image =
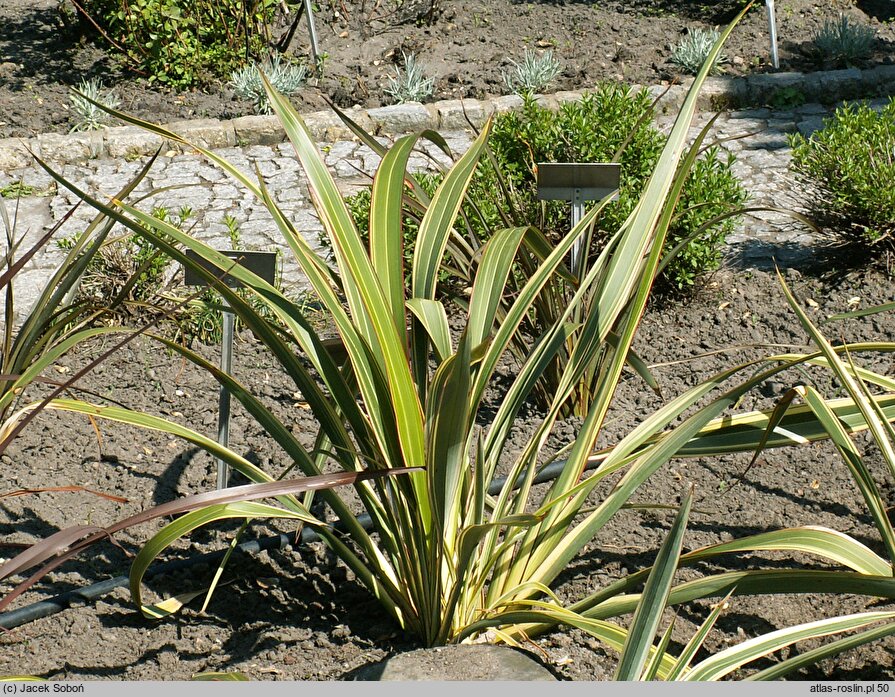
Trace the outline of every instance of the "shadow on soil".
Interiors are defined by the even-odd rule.
[[[73,57],[84,48],[79,45],[80,38],[79,33],[75,28],[64,24],[59,10],[52,8],[39,8],[23,14],[21,18],[5,25],[0,36],[0,46],[9,61],[22,66],[15,75],[6,77],[11,87],[20,90],[30,89],[28,83],[35,82],[37,87],[62,82],[76,86],[81,80],[101,75],[106,76],[115,71],[115,67],[97,51],[95,59],[90,66],[77,65]]]

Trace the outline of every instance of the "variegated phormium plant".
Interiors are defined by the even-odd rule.
[[[602,253],[586,269],[564,315],[543,330],[492,417],[484,421],[484,395],[524,316],[562,268],[567,253],[597,213],[592,212],[551,250],[528,227],[497,230],[476,258],[459,336],[450,331],[447,309],[436,292],[443,257],[453,238],[455,220],[488,136],[488,126],[444,177],[422,219],[407,283],[401,254],[402,203],[410,155],[421,136],[444,143],[432,132],[401,137],[385,154],[373,182],[369,247],[362,242],[334,181],[299,114],[268,85],[269,97],[308,177],[313,202],[334,250],[336,272],[319,257],[275,202],[262,180],[247,176],[214,152],[196,147],[263,202],[340,336],[338,351],[321,339],[296,304],[259,278],[178,229],[119,200],[100,201],[54,173],[58,181],[183,264],[187,247],[249,288],[285,328],[277,331],[245,300],[197,266],[283,366],[321,425],[314,449],[305,450],[285,425],[234,379],[181,345],[166,344],[218,379],[280,446],[296,470],[315,477],[334,467],[351,474],[423,467],[404,476],[357,481],[353,488],[373,522],[369,532],[356,520],[347,499],[330,489],[317,492],[343,527],[340,532],[286,506],[276,516],[294,516],[312,526],[400,625],[428,645],[492,636],[511,641],[560,624],[580,627],[623,653],[618,677],[717,678],[792,641],[887,621],[884,629],[858,635],[857,642],[895,628],[892,612],[829,619],[744,645],[736,655],[723,652],[712,663],[689,666],[709,622],[677,658],[652,643],[664,608],[697,599],[735,594],[839,592],[895,597],[891,562],[845,534],[817,527],[772,531],[681,554],[687,500],[654,566],[626,576],[568,607],[550,590],[558,576],[647,480],[673,457],[716,454],[786,446],[827,437],[823,419],[807,408],[725,415],[748,390],[787,368],[804,364],[830,365],[828,353],[778,355],[730,367],[650,413],[613,448],[593,454],[661,260],[662,245],[684,177],[697,156],[702,138],[687,148],[687,134],[696,106],[696,94],[732,25],[713,50],[685,102],[641,200]],[[593,401],[559,476],[546,487],[535,486],[538,463],[562,405],[583,374],[596,375]],[[541,373],[559,349],[573,338],[567,368],[543,421],[518,457],[507,463],[507,441],[513,423]],[[761,550],[805,553],[846,569],[775,568],[708,574],[675,585],[674,569],[725,555]],[[192,431],[157,417],[69,400],[55,400],[52,407],[159,429],[190,439],[260,480],[273,478]],[[235,511],[213,508],[187,513],[154,536],[135,561],[130,586],[146,615],[160,614],[143,604],[140,581],[149,561],[175,539]],[[854,399],[821,400],[830,414],[850,431],[866,427],[871,414],[886,423],[895,417],[895,391],[886,379],[861,370],[861,380],[882,385],[886,393],[868,398],[870,413]],[[511,299],[503,295],[517,250],[528,243],[543,251],[543,261]],[[187,145],[175,132],[119,115],[165,138]],[[579,324],[569,322],[587,294],[593,298]],[[597,487],[614,475],[618,482],[597,498]],[[879,344],[876,350],[893,351],[895,344]],[[635,611],[629,626],[618,619]]]

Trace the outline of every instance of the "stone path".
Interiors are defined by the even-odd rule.
[[[273,249],[280,246],[279,236],[262,205],[199,155],[169,150],[161,157],[133,196],[151,195],[140,205],[143,209],[162,205],[174,214],[182,207],[190,207],[193,234],[214,247],[229,248],[225,215],[237,221],[245,249]],[[714,132],[724,149],[736,154],[735,172],[752,196],[751,204],[791,208],[801,206],[788,170],[790,158],[787,135],[794,132],[809,133],[820,127],[829,109],[814,103],[791,110],[772,111],[767,109],[727,112],[718,119]],[[257,167],[278,203],[314,247],[319,247],[320,225],[311,208],[304,177],[288,143],[219,148],[215,151],[249,174]],[[784,265],[796,263],[810,253],[811,231],[781,215],[764,213],[747,216],[729,240],[729,263],[749,267],[771,267],[775,258]],[[20,179],[39,194],[3,201],[11,217],[15,217],[17,236],[25,235],[24,248],[63,217],[78,201],[68,190],[57,190],[48,174],[34,164],[0,171],[0,188]],[[59,165],[59,171],[77,185],[97,195],[113,195],[141,169],[145,162],[144,156],[112,159],[106,158]],[[338,140],[321,146],[326,160],[345,193],[366,183],[378,164],[378,157],[356,141]],[[52,244],[17,277],[18,309],[29,307],[64,254]],[[56,234],[66,237],[83,229],[93,212],[82,205]],[[455,130],[443,133],[456,155],[469,146],[472,130]],[[300,272],[292,263],[284,265],[284,284],[295,291],[304,287]],[[411,162],[415,169],[432,169],[432,162],[421,154]],[[705,111],[697,116],[694,135],[711,115]],[[428,153],[445,164],[445,155],[431,146]],[[670,116],[658,117],[659,127],[669,127]]]

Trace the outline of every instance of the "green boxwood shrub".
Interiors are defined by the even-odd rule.
[[[895,230],[895,137],[895,99],[891,99],[879,112],[866,103],[842,105],[825,123],[823,128],[807,137],[797,134],[790,137],[792,149],[792,169],[805,189],[811,214],[836,243],[869,252],[883,244],[892,249]]]
[[[575,102],[565,103],[557,112],[540,106],[532,99],[527,98],[521,111],[498,115],[488,142],[498,168],[510,187],[510,200],[503,200],[494,170],[482,162],[470,189],[469,198],[476,206],[465,205],[465,218],[482,242],[492,230],[512,224],[534,224],[550,236],[561,236],[571,225],[570,203],[537,201],[534,170],[536,162],[621,162],[621,188],[618,200],[609,205],[599,220],[593,244],[602,245],[632,211],[664,145],[665,137],[651,124],[652,100],[647,90],[635,90],[609,82]],[[666,244],[667,250],[692,237],[666,267],[660,284],[666,290],[687,291],[698,277],[719,267],[723,244],[736,222],[730,217],[696,234],[703,225],[743,204],[748,196],[731,171],[734,156],[722,157],[717,147],[708,147],[687,179]],[[357,224],[365,230],[369,196],[361,192],[350,203]],[[405,222],[405,255],[411,249],[416,223],[410,215]],[[431,184],[421,181],[424,189]]]
[[[229,76],[233,70],[248,62],[251,56],[266,53],[269,27],[277,10],[278,0],[84,0],[81,5],[91,21],[85,24],[96,24],[104,37],[112,42],[114,47],[125,52],[124,58],[133,68],[146,73],[149,80],[180,88]]]

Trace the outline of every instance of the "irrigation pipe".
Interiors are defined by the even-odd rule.
[[[18,609],[0,613],[0,629],[9,630],[35,620],[51,616],[71,607],[96,600],[118,588],[128,586],[129,575],[121,575],[78,589],[74,589]],[[149,578],[220,560],[225,555],[226,549],[155,565],[147,570],[145,577]],[[295,535],[281,534],[244,542],[237,546],[238,552],[254,554],[274,549],[281,550],[296,543]],[[541,469],[534,478],[534,483],[539,484],[554,480],[559,476],[568,461],[557,461]],[[298,544],[307,544],[322,539],[312,529],[305,527],[302,531]],[[506,478],[496,478],[487,491],[491,495],[497,495],[506,483]],[[373,526],[369,514],[363,514],[356,518],[364,529],[368,530]],[[586,465],[587,470],[594,469],[602,462],[602,458],[590,458]],[[513,488],[518,488],[524,479],[520,476]],[[336,523],[335,530],[344,531],[342,526]]]

